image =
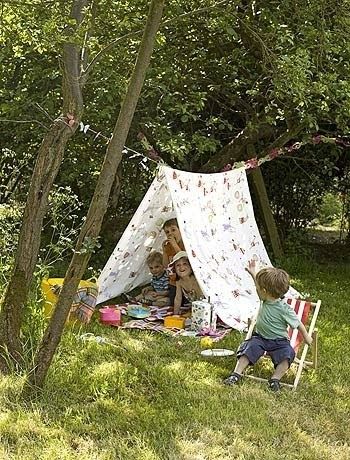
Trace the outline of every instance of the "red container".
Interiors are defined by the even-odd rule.
[[[115,326],[119,326],[121,323],[121,312],[113,306],[106,306],[108,307],[104,307],[99,310],[100,316],[100,321],[102,324]]]

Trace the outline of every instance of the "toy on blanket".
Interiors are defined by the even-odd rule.
[[[151,310],[149,307],[136,304],[134,305],[129,305],[127,308],[127,312],[128,316],[139,319],[143,319],[149,317],[151,314]]]
[[[201,351],[200,355],[207,357],[222,357],[231,356],[235,354],[235,351],[227,349],[217,349],[211,348],[213,349],[208,349]]]
[[[213,339],[210,337],[204,337],[200,339],[200,344],[202,348],[212,348],[214,343]]]

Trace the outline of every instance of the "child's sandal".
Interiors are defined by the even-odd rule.
[[[230,376],[225,379],[223,383],[226,385],[231,386],[237,384],[242,379],[242,375],[235,372],[230,375]]]
[[[281,389],[280,381],[277,379],[270,379],[268,382],[269,389],[274,392],[279,392]]]

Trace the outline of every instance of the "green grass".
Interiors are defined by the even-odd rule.
[[[66,333],[63,342],[51,368],[44,391],[34,401],[26,402],[19,397],[23,381],[21,377],[0,377],[0,458],[8,460],[60,459],[135,460],[223,460],[230,459],[253,460],[302,459],[309,460],[332,459],[341,460],[350,459],[350,390],[349,386],[350,364],[348,353],[350,333],[349,320],[350,264],[309,264],[296,258],[285,261],[284,266],[291,274],[296,288],[323,300],[318,322],[320,346],[319,370],[305,373],[296,392],[285,390],[278,396],[269,392],[265,385],[246,380],[239,387],[227,388],[222,385],[222,380],[234,366],[235,358],[201,358],[199,341],[189,338],[175,338],[143,332],[104,328],[95,322],[87,330],[111,339],[117,347],[82,341],[78,338],[85,330],[71,330]],[[235,349],[243,337],[237,332],[233,332],[219,345]]]

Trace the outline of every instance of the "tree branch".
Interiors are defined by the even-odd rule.
[[[81,77],[85,82],[92,69],[102,58],[106,53],[116,45],[126,39],[139,35],[144,31],[141,29],[136,31],[130,32],[118,38],[109,44],[104,48],[98,52],[82,73]],[[169,19],[163,22],[160,27],[161,28],[169,24],[171,24],[186,17],[201,13],[209,10],[214,9],[224,4],[231,3],[227,0],[222,0],[214,5],[207,7],[200,8],[187,13],[184,13],[174,18]]]
[[[289,128],[284,132],[263,151],[259,156],[259,157],[263,157],[264,156],[273,149],[282,147],[301,132],[304,126],[303,124],[300,124],[292,128]]]
[[[273,135],[273,129],[269,124],[262,122],[255,127],[247,126],[233,139],[218,152],[210,158],[210,160],[201,167],[201,172],[211,172],[214,168],[216,171],[223,168],[227,164],[233,161],[237,161],[244,158],[246,146],[249,144],[254,144],[261,139],[268,138]]]
[[[20,123],[35,123],[40,125],[47,130],[48,128],[48,127],[44,125],[44,124],[37,120],[18,120],[4,119],[0,119],[0,122]]]
[[[250,126],[243,129],[230,143],[225,146],[206,163],[201,169],[202,172],[212,172],[213,170],[217,171],[223,168],[226,164],[244,159],[245,151],[247,145],[250,144],[254,145],[260,140],[267,139],[275,134],[273,127],[267,123],[261,122],[255,129]],[[282,147],[301,132],[304,126],[302,123],[293,127],[287,129],[279,136],[266,148],[258,154],[259,158],[266,156],[272,149]]]

